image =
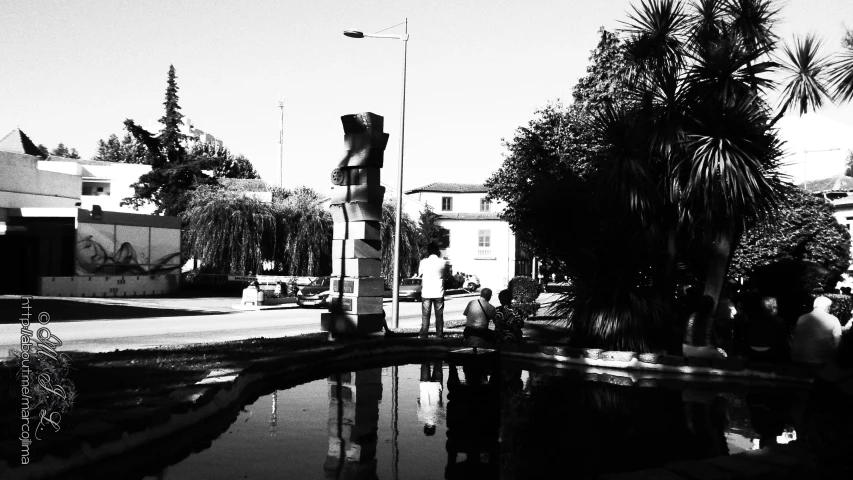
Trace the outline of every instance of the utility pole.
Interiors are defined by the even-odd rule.
[[[280,96],[280,99],[278,103],[278,107],[280,108],[280,134],[279,138],[280,150],[280,187],[284,188],[283,156],[284,118],[284,103]]]

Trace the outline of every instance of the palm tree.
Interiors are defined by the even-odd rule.
[[[400,274],[401,278],[409,277],[414,273],[413,268],[419,259],[418,232],[418,226],[406,213],[402,214],[400,253]],[[394,233],[396,206],[388,202],[384,202],[382,207],[381,238],[381,275],[389,282],[393,281]]]
[[[728,265],[740,234],[757,223],[772,219],[788,185],[777,171],[782,153],[765,96],[774,85],[768,76],[779,66],[769,58],[777,42],[772,30],[776,12],[768,0],[699,0],[690,7],[679,0],[646,0],[627,17],[625,50],[629,71],[626,95],[599,109],[591,123],[603,148],[598,162],[597,213],[602,219],[603,242],[610,252],[599,249],[591,258],[589,272],[576,286],[574,308],[570,318],[575,334],[607,348],[650,349],[663,320],[672,316],[677,265],[685,262],[703,272],[705,294],[719,300]]]

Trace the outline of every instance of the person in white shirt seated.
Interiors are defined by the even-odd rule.
[[[843,332],[851,328],[853,320],[849,321],[843,328],[838,318],[829,313],[832,302],[828,297],[820,296],[814,300],[812,311],[799,317],[795,327],[791,351],[791,359],[795,362],[820,367],[831,361],[835,356]]]

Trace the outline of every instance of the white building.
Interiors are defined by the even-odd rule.
[[[22,294],[56,296],[140,296],[175,292],[179,287],[181,222],[179,218],[140,214],[127,207],[117,206],[121,199],[131,195],[130,185],[151,167],[44,156],[23,132],[17,129],[0,139],[0,248],[3,267],[12,274],[0,276],[0,294]]]
[[[79,175],[81,180],[79,196],[82,208],[91,209],[97,204],[103,211],[151,214],[155,208],[153,204],[148,204],[141,206],[138,211],[128,205],[119,205],[124,198],[132,197],[134,193],[132,186],[143,175],[151,171],[151,165],[121,163],[48,156],[47,160],[39,161],[40,169],[61,173]]]
[[[482,285],[496,292],[506,287],[513,277],[519,275],[531,275],[533,260],[525,258],[508,223],[498,216],[504,207],[502,203],[486,201],[487,189],[481,184],[434,183],[404,192],[415,202],[430,206],[438,216],[440,226],[445,230],[440,247],[442,255],[452,267],[454,273],[476,274],[480,279]]]

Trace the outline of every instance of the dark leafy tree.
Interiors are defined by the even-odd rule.
[[[772,74],[781,67],[770,59],[777,46],[773,31],[777,10],[768,0],[706,0],[689,3],[673,0],[646,0],[632,10],[626,23],[624,44],[613,42],[617,51],[597,58],[624,61],[625,71],[612,66],[603,71],[616,73],[615,86],[598,104],[576,113],[574,104],[565,115],[543,115],[528,129],[521,129],[508,149],[519,161],[506,162],[489,189],[508,204],[506,217],[523,241],[551,253],[568,266],[574,285],[564,304],[576,343],[619,349],[648,350],[660,345],[664,331],[675,331],[675,287],[680,274],[692,274],[714,300],[719,298],[734,249],[741,235],[759,224],[771,222],[791,185],[777,172],[782,152],[773,124],[780,115],[803,103],[817,105],[821,93],[806,79],[787,90],[779,114],[774,117],[765,95],[775,86]],[[538,206],[571,227],[559,232],[529,206],[547,194],[552,196]],[[792,58],[816,58],[805,43]],[[533,221],[524,223],[528,207]],[[816,70],[809,59],[806,73]],[[578,86],[601,83],[594,79]]]
[[[195,142],[188,151],[188,163],[198,162],[204,168],[211,171],[214,178],[230,178],[255,179],[259,177],[251,162],[242,155],[235,156],[231,154],[228,148],[200,142]]]
[[[185,145],[188,141],[187,136],[181,133],[180,128],[183,124],[178,101],[175,67],[171,66],[168,74],[164,116],[159,120],[163,127],[156,135],[135,124],[133,120],[125,120],[125,127],[137,146],[145,151],[144,163],[152,165],[152,171],[141,176],[138,182],[134,184],[134,196],[124,199],[122,203],[138,208],[147,203],[152,203],[156,206],[155,213],[176,216],[181,216],[188,206],[191,192],[201,186],[213,186],[217,184],[217,177],[238,178],[242,175],[251,178],[256,178],[257,174],[246,159],[242,157],[233,158],[227,150],[218,151],[209,145],[197,143],[188,151]]]
[[[853,150],[849,150],[848,153],[845,163],[846,168],[845,169],[844,175],[849,176],[853,176]]]
[[[110,135],[107,141],[99,140],[96,154],[93,158],[95,160],[121,163],[144,164],[148,157],[144,145],[138,144],[128,132],[121,140],[114,134]]]
[[[833,213],[833,206],[823,199],[800,189],[792,189],[786,197],[786,206],[782,207],[774,222],[755,229],[744,234],[734,255],[728,274],[728,281],[734,283],[742,279],[747,282],[757,268],[785,260],[808,261],[816,263],[825,269],[826,274],[820,283],[822,288],[831,292],[850,264],[850,234],[847,228],[838,223]]]
[[[70,149],[60,142],[55,149],[50,152],[51,155],[68,158],[75,159],[79,159],[80,157],[76,149],[72,148]]]
[[[438,221],[439,217],[428,204],[421,212],[418,221],[418,238],[417,242],[418,248],[418,255],[422,258],[427,257],[427,246],[431,243],[441,246],[443,239],[443,230]]]
[[[46,157],[50,154],[49,150],[45,145],[41,144],[40,143],[37,147],[44,157]]]

